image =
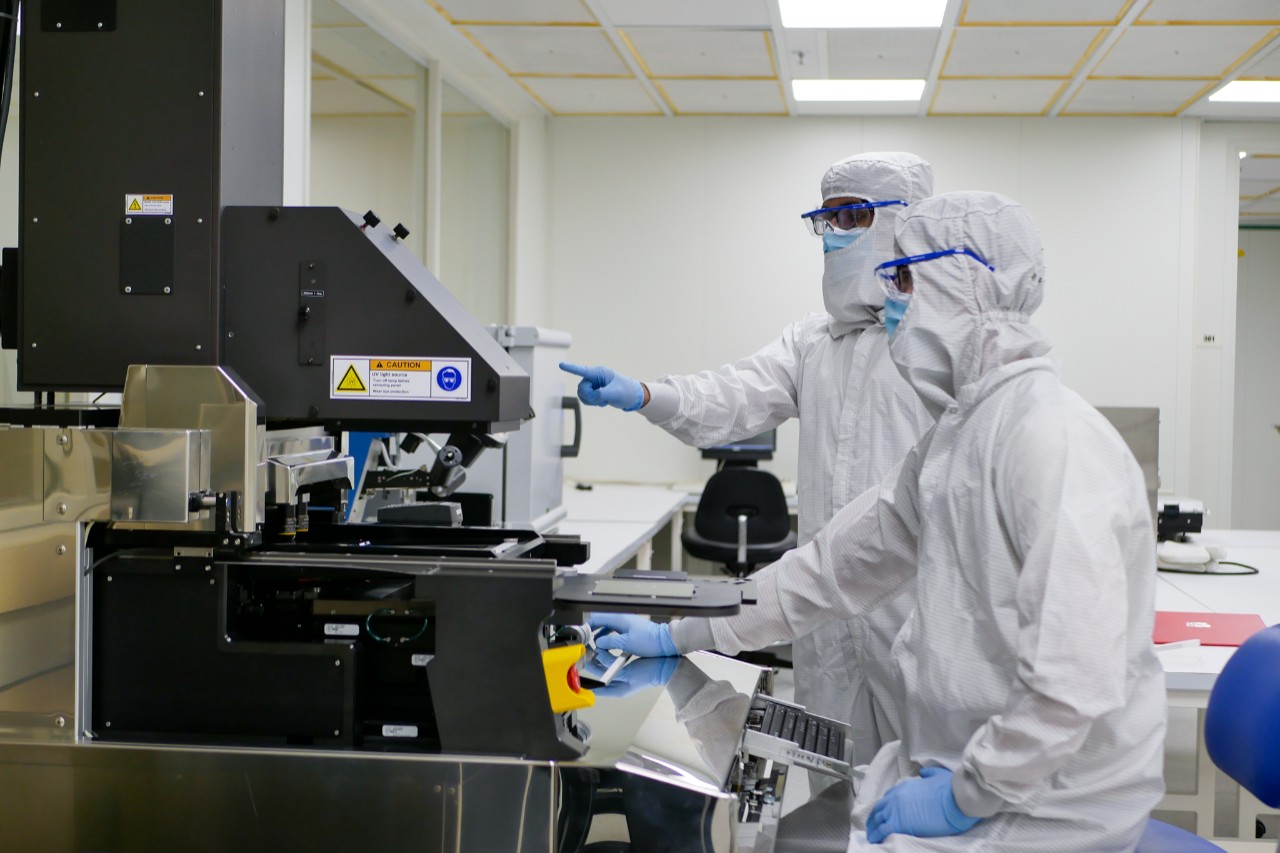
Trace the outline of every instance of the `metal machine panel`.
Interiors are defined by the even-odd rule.
[[[386,226],[369,226],[352,213],[336,208],[268,208],[236,207],[223,212],[224,248],[223,360],[264,400],[263,415],[274,422],[324,423],[346,429],[420,429],[424,422],[441,431],[480,425],[483,432],[514,428],[530,415],[528,376]],[[445,382],[443,372],[424,390],[434,396],[377,388],[372,377],[361,372],[350,380],[334,366],[338,357],[416,361],[427,367],[432,360],[468,361],[470,375],[461,377],[462,389]],[[299,271],[310,263],[323,271],[313,286],[309,277],[303,284],[313,295],[300,298]],[[326,316],[322,343],[301,344],[319,316]],[[312,348],[324,354],[312,363],[298,357]]]
[[[193,493],[205,493],[209,490],[208,476],[210,433],[202,430],[167,429],[121,429],[112,434],[111,520],[186,523],[191,513],[188,497]]]
[[[557,851],[555,811],[560,793],[556,769],[551,764],[438,756],[291,753],[262,750],[179,750],[149,747],[101,747],[0,745],[0,851],[128,851],[132,853],[328,851],[515,851],[550,853]]]
[[[223,205],[279,202],[283,131],[282,88],[261,83],[280,78],[283,61],[283,0],[121,0],[111,4],[111,27],[27,26],[22,53],[21,236],[23,289],[19,335],[19,383],[23,389],[117,389],[133,363],[214,363],[218,354],[219,212]],[[127,291],[121,273],[154,270],[157,250],[173,261],[171,283],[146,275],[147,285]],[[132,233],[121,239],[129,217],[139,228],[158,231],[170,249]],[[29,0],[22,5],[26,22],[45,22],[45,0]]]

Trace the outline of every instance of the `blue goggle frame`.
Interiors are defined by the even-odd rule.
[[[849,211],[872,210],[879,208],[893,206],[908,206],[904,200],[886,200],[888,201],[868,202],[811,210],[800,215],[802,220],[808,220],[803,223],[815,235],[820,236],[829,227],[835,227],[847,231],[856,226],[856,214],[852,214],[847,217],[838,216],[840,211]],[[848,219],[847,225],[832,221],[837,219]]]

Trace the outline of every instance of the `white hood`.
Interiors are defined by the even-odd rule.
[[[891,357],[936,418],[958,400],[961,391],[1002,366],[1049,353],[1052,344],[1028,319],[1042,302],[1044,283],[1043,247],[1032,218],[1019,203],[998,194],[983,192],[953,192],[929,198],[902,211],[895,219],[895,253],[899,258],[955,248],[968,248],[987,260],[994,272],[967,256],[952,255],[911,265],[913,288],[910,305],[890,344]]]
[[[865,328],[878,322],[885,300],[874,275],[874,266],[886,259],[885,254],[891,247],[895,211],[902,208],[878,208],[868,233],[848,247],[824,255],[823,291],[825,308],[830,316],[829,331],[834,338],[852,331]],[[931,165],[913,154],[898,152],[873,152],[852,156],[829,167],[821,182],[822,202],[841,197],[857,197],[872,201],[903,200],[910,204],[925,198],[932,194],[933,176]]]

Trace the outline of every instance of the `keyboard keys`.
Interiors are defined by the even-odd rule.
[[[770,702],[765,709],[763,718],[760,727],[761,732],[771,733],[771,728],[778,706]]]

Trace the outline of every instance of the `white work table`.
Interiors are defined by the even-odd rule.
[[[1194,544],[1217,545],[1227,550],[1225,559],[1258,568],[1258,575],[1230,576],[1159,572],[1156,593],[1156,610],[1258,614],[1266,625],[1280,624],[1280,531],[1206,530],[1192,537]],[[1202,646],[1158,653],[1165,672],[1170,707],[1197,708],[1197,786],[1195,794],[1168,794],[1158,809],[1195,812],[1202,835],[1211,835],[1214,824],[1216,772],[1204,744],[1203,718],[1212,686],[1236,648]],[[1237,819],[1240,839],[1252,839],[1255,816],[1272,811],[1241,789]],[[1222,571],[1242,571],[1236,566],[1223,566]],[[1263,846],[1270,851],[1270,841]]]
[[[652,568],[653,558],[652,541],[664,527],[672,526],[672,554],[680,547],[681,510],[686,498],[686,492],[662,486],[610,484],[594,484],[590,490],[577,489],[573,483],[566,483],[563,500],[567,515],[556,527],[557,532],[579,536],[591,545],[591,558],[575,569],[583,573],[602,573],[611,571],[635,558],[637,567],[644,570]]]

